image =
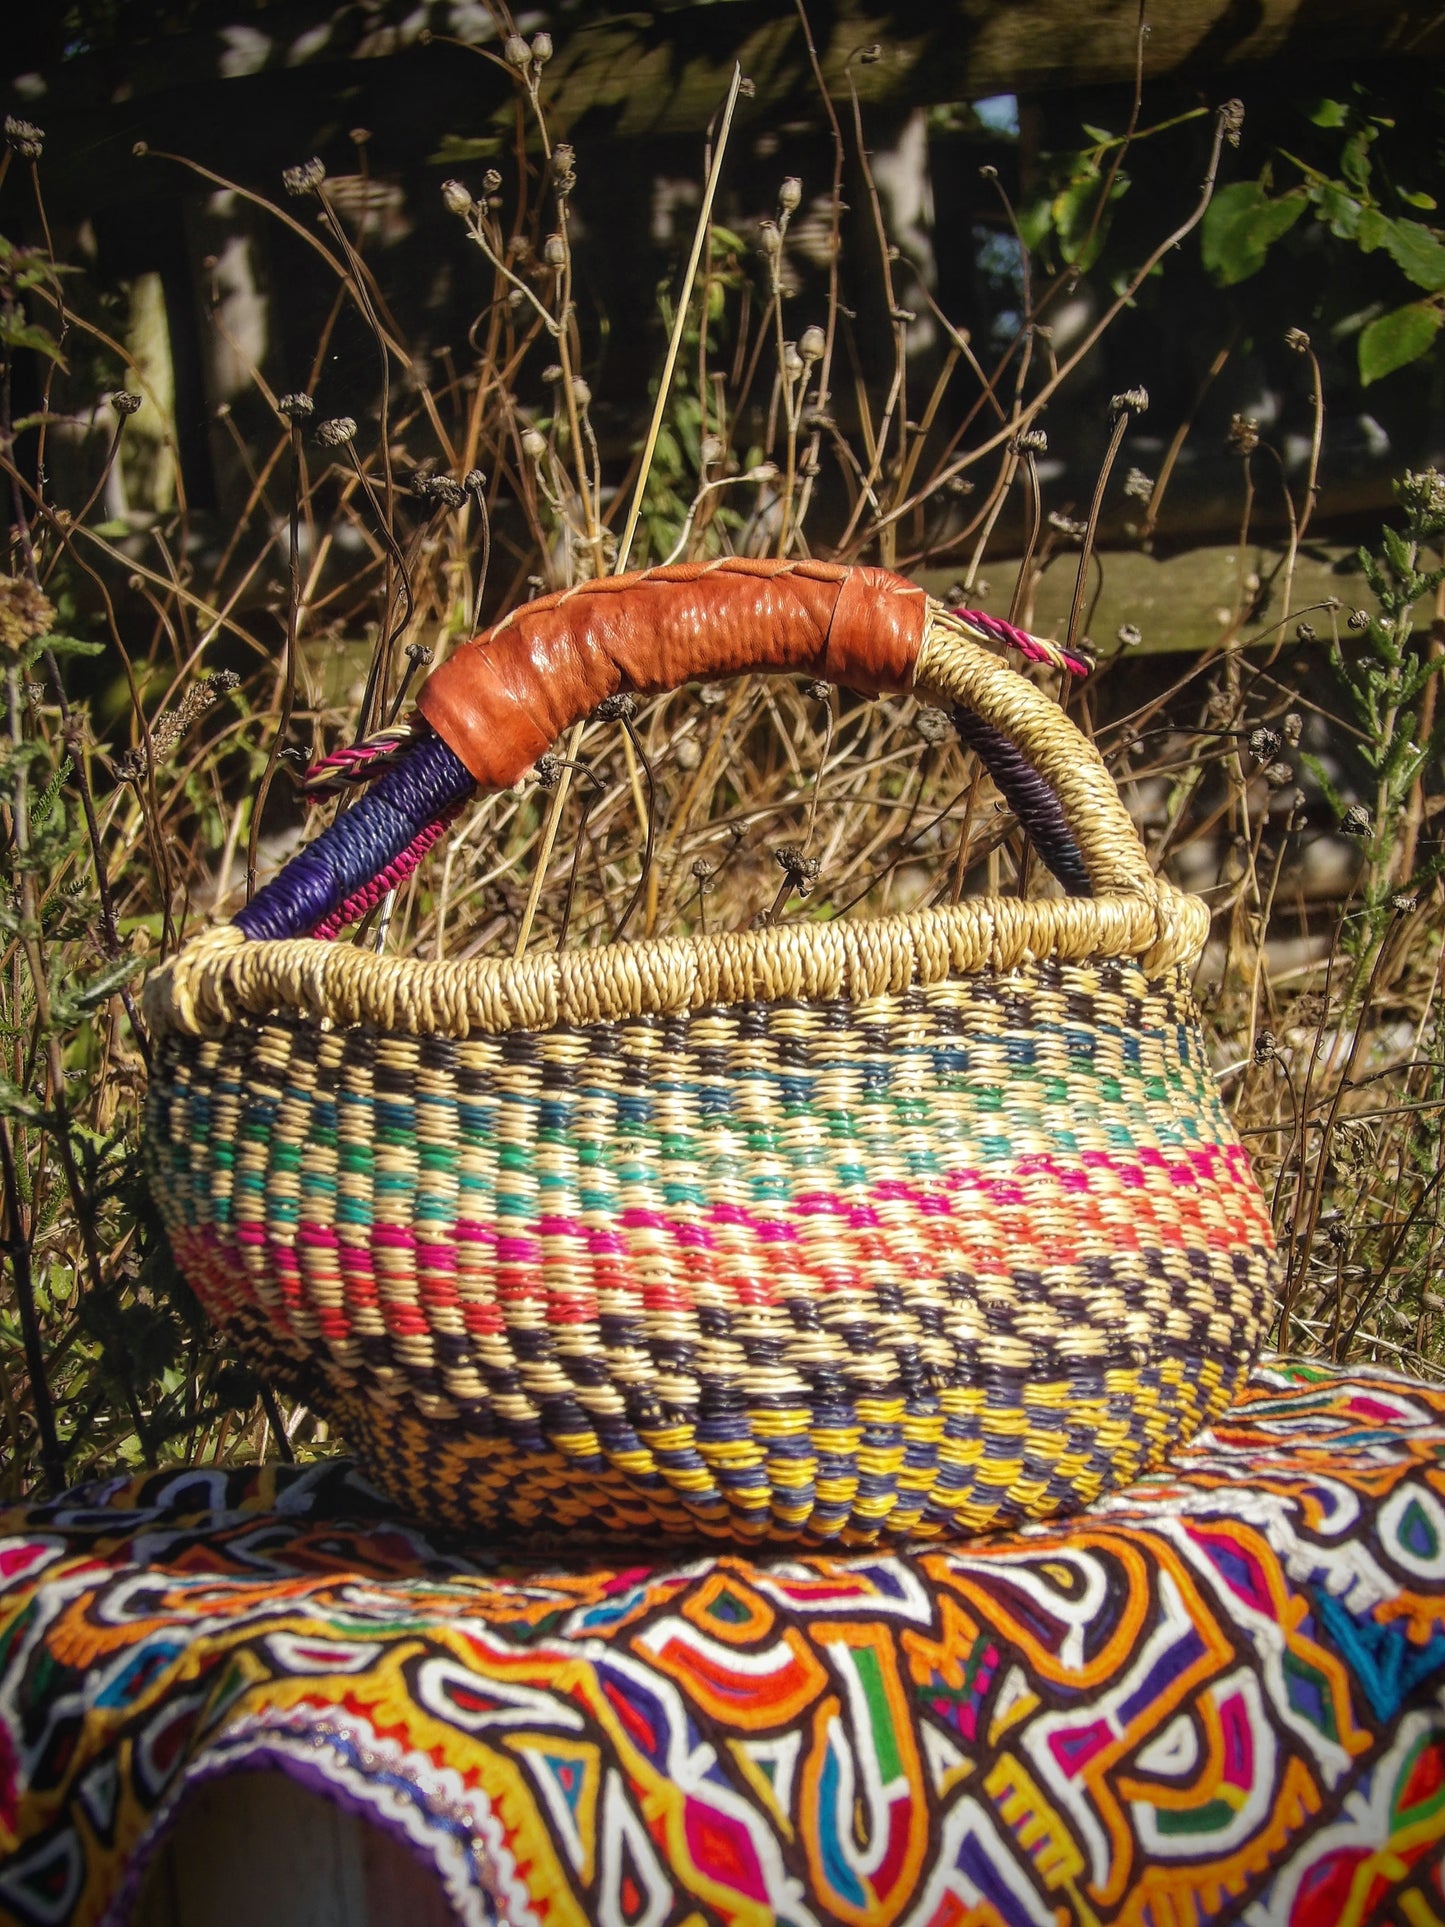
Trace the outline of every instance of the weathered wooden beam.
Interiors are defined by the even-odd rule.
[[[1129,83],[1135,74],[1139,0],[1025,0],[1010,6],[994,0],[904,0],[891,8],[856,0],[809,8],[825,80],[834,96],[846,99],[850,80],[863,100],[922,105],[1015,92]],[[791,107],[814,90],[803,37],[792,8],[743,0],[664,0],[660,6],[563,27],[547,85],[555,113],[565,122],[597,107],[614,107],[622,135],[694,131],[714,113],[735,56],[755,85],[759,107]],[[1144,58],[1145,78],[1178,73],[1213,75],[1296,52],[1312,64],[1336,59],[1425,58],[1445,52],[1445,15],[1427,0],[1253,0],[1151,0]],[[860,59],[861,50],[875,47],[876,59]]]
[[[1088,633],[1100,659],[1116,652],[1120,628],[1138,630],[1140,640],[1129,645],[1130,653],[1204,653],[1233,631],[1241,597],[1248,606],[1262,578],[1267,584],[1280,561],[1280,548],[1240,550],[1234,544],[1196,546],[1162,558],[1133,548],[1102,552],[1092,570]],[[1340,545],[1312,547],[1298,558],[1291,600],[1294,610],[1324,635],[1329,629],[1328,615],[1303,612],[1335,596],[1348,606],[1369,598],[1352,549]],[[1078,550],[1070,548],[1053,559],[1037,589],[1027,623],[1043,636],[1062,636],[1077,572]],[[1018,567],[1016,559],[988,557],[981,573],[986,586],[967,599],[992,613],[1007,614]],[[1263,614],[1244,624],[1241,633],[1251,637],[1281,619],[1278,576],[1275,595]],[[929,568],[916,576],[932,593],[948,596],[958,574]],[[1270,637],[1296,649],[1293,618]],[[1094,601],[1093,585],[1102,584]]]
[[[846,101],[850,79],[864,101],[907,106],[975,99],[992,94],[1129,83],[1135,69],[1140,0],[893,0],[806,0],[829,92]],[[601,111],[623,136],[699,133],[717,109],[737,58],[755,87],[754,114],[814,112],[816,88],[797,13],[788,0],[662,0],[628,10],[588,0],[584,4],[528,9],[529,25],[549,23],[557,49],[544,84],[554,130]],[[410,10],[399,2],[367,10],[310,0],[281,0],[263,9],[209,0],[175,31],[159,31],[154,6],[123,0],[109,29],[127,44],[123,99],[132,118],[145,102],[221,81],[253,94],[308,74],[368,94],[384,68],[424,61],[434,76],[447,49],[422,46],[429,33],[450,35],[453,12],[436,0]],[[1145,77],[1179,73],[1219,78],[1233,68],[1295,55],[1313,65],[1330,61],[1425,60],[1445,53],[1445,16],[1433,0],[1148,0]],[[15,98],[22,110],[99,104],[115,90],[116,52],[101,39],[95,52],[75,52],[69,35],[39,10],[9,62],[12,75],[32,64],[43,93]],[[470,75],[474,125],[452,131],[480,136],[512,102],[507,76],[475,62]],[[497,47],[490,24],[477,8],[476,44]]]

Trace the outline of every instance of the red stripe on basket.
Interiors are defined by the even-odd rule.
[[[603,1230],[561,1212],[499,1230],[475,1220],[458,1221],[450,1236],[431,1219],[424,1234],[391,1223],[346,1232],[308,1220],[283,1233],[251,1220],[177,1234],[178,1258],[219,1316],[257,1306],[281,1333],[311,1330],[335,1342],[366,1328],[402,1337],[423,1335],[436,1314],[458,1315],[474,1338],[501,1332],[509,1310],[535,1303],[553,1325],[573,1327],[597,1322],[600,1300],[613,1296],[633,1311],[688,1309],[700,1294],[721,1293],[729,1305],[766,1304],[803,1281],[822,1298],[871,1290],[875,1283],[965,1269],[982,1281],[1104,1254],[1192,1249],[1224,1254],[1270,1247],[1270,1222],[1241,1146],[1214,1144],[1173,1152],[1037,1154],[997,1172],[963,1167],[927,1184],[885,1179],[857,1197],[822,1189],[756,1213],[733,1201],[689,1211],[631,1207]],[[273,1283],[263,1298],[250,1282],[259,1258]],[[566,1282],[556,1282],[548,1260],[567,1263]],[[677,1273],[668,1262],[673,1253],[686,1260]],[[827,1222],[848,1231],[837,1241]]]

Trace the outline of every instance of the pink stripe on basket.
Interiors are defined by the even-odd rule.
[[[780,1218],[775,1205],[758,1214],[733,1201],[685,1212],[632,1207],[603,1231],[568,1213],[549,1213],[532,1225],[511,1222],[504,1233],[473,1219],[458,1222],[450,1236],[429,1222],[425,1239],[406,1226],[374,1225],[364,1244],[346,1242],[332,1226],[305,1220],[284,1238],[255,1220],[177,1233],[178,1258],[206,1301],[223,1317],[250,1303],[288,1333],[295,1313],[331,1340],[345,1335],[363,1310],[394,1333],[424,1331],[429,1312],[462,1313],[467,1328],[479,1335],[499,1329],[505,1307],[535,1302],[553,1323],[574,1325],[596,1320],[600,1295],[614,1294],[657,1310],[689,1305],[700,1290],[722,1290],[733,1305],[762,1304],[802,1280],[821,1297],[870,1290],[880,1277],[907,1278],[965,1266],[982,1279],[1043,1265],[1067,1264],[1096,1251],[1209,1249],[1221,1254],[1269,1245],[1269,1224],[1242,1146],[1212,1144],[1175,1152],[1038,1154],[1000,1172],[961,1167],[924,1186],[897,1179],[880,1181],[862,1198],[824,1190],[798,1194]],[[313,1285],[339,1279],[343,1305],[313,1305]],[[249,1273],[261,1253],[273,1287],[258,1300]],[[555,1283],[548,1256],[567,1266],[566,1283]],[[667,1268],[659,1276],[648,1271],[650,1253]],[[402,1298],[414,1270],[416,1299]],[[826,1223],[851,1231],[839,1240]],[[810,1237],[809,1220],[825,1222]]]

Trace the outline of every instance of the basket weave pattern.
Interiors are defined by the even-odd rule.
[[[1188,981],[1210,926],[1207,908],[1155,877],[1102,760],[1046,695],[981,645],[984,634],[886,571],[721,559],[540,597],[449,659],[422,693],[432,730],[238,915],[152,974],[146,1004],[160,1040],[147,1135],[153,1184],[179,1263],[208,1309],[266,1371],[337,1422],[379,1481],[416,1510],[458,1527],[851,1544],[978,1531],[1075,1509],[1159,1463],[1229,1401],[1261,1336],[1273,1260],[1268,1213],[1213,1083]],[[344,926],[394,885],[477,783],[506,783],[602,695],[742,670],[844,675],[864,689],[915,689],[952,706],[1065,895],[966,902],[869,922],[807,922],[502,960],[413,961],[305,935]],[[1058,662],[1055,646],[1023,637],[1023,653]]]
[[[859,1001],[753,1003],[573,1028],[453,1038],[249,1019],[217,1038],[169,1037],[153,1095],[154,1181],[181,1265],[215,1315],[323,1409],[336,1411],[378,1475],[445,1521],[827,1539],[971,1531],[1073,1508],[1151,1467],[1225,1404],[1257,1343],[1268,1281],[1268,1217],[1210,1078],[1186,983],[1119,960],[980,973]]]

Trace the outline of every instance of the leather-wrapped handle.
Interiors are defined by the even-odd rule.
[[[430,730],[238,915],[235,923],[250,938],[283,939],[307,933],[329,936],[360,916],[409,873],[475,787],[498,789],[515,783],[572,727],[618,691],[657,695],[687,682],[753,672],[806,674],[874,694],[918,688],[961,708],[960,723],[1049,865],[1070,895],[1150,893],[1154,884],[1142,846],[1098,753],[1047,696],[979,644],[986,633],[1057,662],[1061,653],[985,616],[947,613],[920,588],[887,570],[813,562],[725,558],[591,581],[524,605],[453,654],[424,684],[417,705]]]
[[[872,694],[911,688],[931,604],[924,590],[884,569],[813,562],[727,558],[599,579],[529,602],[455,652],[422,686],[417,709],[483,787],[507,787],[517,780],[572,726],[621,689],[643,695],[661,694],[691,680],[714,680],[749,672],[806,674]]]

